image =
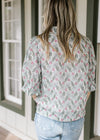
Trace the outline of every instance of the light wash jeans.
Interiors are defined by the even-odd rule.
[[[35,113],[35,119],[34,117],[35,124],[35,128],[38,139],[39,140],[79,140],[80,135],[84,124],[85,119],[84,117],[79,119],[75,121],[69,122],[62,122],[51,119],[41,115],[39,113]]]

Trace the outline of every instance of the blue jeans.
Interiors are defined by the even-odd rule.
[[[79,119],[75,121],[69,122],[62,122],[51,119],[41,115],[39,113],[35,113],[35,117],[34,120],[35,124],[35,128],[38,139],[39,140],[78,140],[80,136],[84,123],[85,119],[84,117]]]

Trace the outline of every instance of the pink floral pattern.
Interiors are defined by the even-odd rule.
[[[74,50],[76,61],[73,62],[68,60],[67,59],[65,63],[63,63],[64,57],[63,51],[62,50],[58,43],[57,37],[56,35],[57,31],[57,27],[53,25],[52,29],[49,34],[49,44],[53,46],[54,50],[50,45],[50,56],[48,61],[46,61],[46,56],[45,52],[42,47],[42,45],[39,39],[35,36],[31,39],[30,39],[28,48],[27,48],[23,64],[22,71],[23,84],[22,89],[25,93],[31,96],[34,94],[38,95],[37,96],[35,100],[37,104],[36,108],[36,112],[40,114],[55,120],[62,121],[66,121],[64,122],[76,120],[82,117],[86,114],[85,108],[87,100],[87,94],[89,91],[91,92],[96,90],[96,80],[95,76],[96,62],[93,44],[92,43],[87,37],[83,37],[81,40],[81,50],[83,51],[83,55],[79,48]],[[72,50],[74,37],[73,33],[69,41],[69,46],[71,52]],[[55,50],[55,48],[58,52],[58,55]]]

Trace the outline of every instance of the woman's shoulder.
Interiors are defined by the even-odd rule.
[[[31,44],[36,43],[40,42],[39,41],[38,37],[36,36],[32,36],[29,40],[28,42]]]
[[[40,41],[37,36],[35,36],[31,37],[28,41],[28,49],[38,50],[39,43]]]
[[[81,42],[85,44],[86,45],[92,45],[92,41],[89,39],[90,38],[81,34]]]

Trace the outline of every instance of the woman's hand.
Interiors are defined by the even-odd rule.
[[[35,93],[32,97],[34,100],[36,98],[36,94]]]
[[[87,97],[87,101],[89,97],[91,92],[88,92]]]

